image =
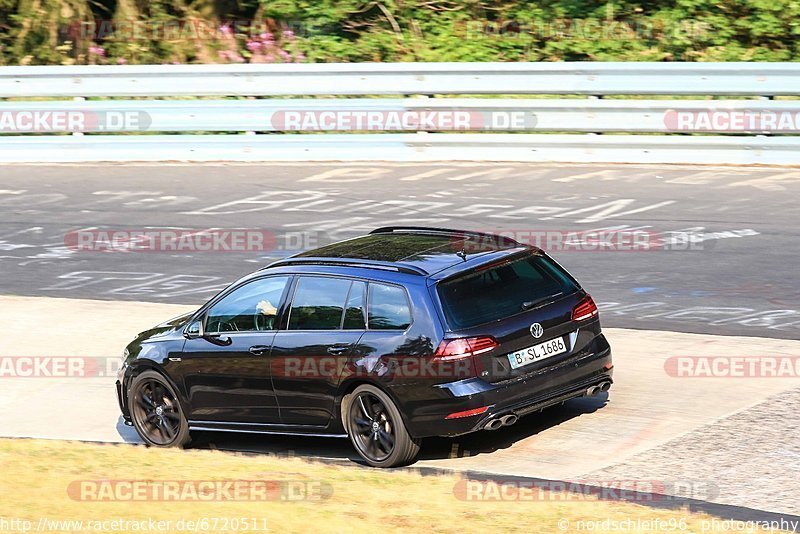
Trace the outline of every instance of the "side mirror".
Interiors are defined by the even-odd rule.
[[[194,339],[201,338],[205,336],[204,329],[203,320],[199,319],[192,322],[184,331],[183,335],[188,339]]]
[[[192,322],[184,331],[183,336],[188,339],[199,339],[201,338],[213,344],[220,346],[227,346],[231,345],[232,341],[230,337],[226,337],[219,333],[209,333],[205,332],[204,322],[204,318],[202,318]]]

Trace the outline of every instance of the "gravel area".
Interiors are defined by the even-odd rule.
[[[589,473],[583,478],[588,481],[632,480],[643,481],[662,481],[667,488],[676,488],[671,494],[713,502],[787,514],[800,515],[800,397],[800,387],[780,393],[763,402],[635,456],[622,463]]]

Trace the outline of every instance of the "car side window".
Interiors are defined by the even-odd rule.
[[[352,282],[350,280],[325,277],[301,276],[298,280],[291,306],[288,330],[337,330],[341,328],[344,310]]]
[[[366,306],[365,298],[366,296],[366,283],[357,281],[353,281],[347,301],[345,309],[345,313],[343,323],[343,329],[348,330],[362,330],[366,328],[364,311]]]
[[[369,283],[368,322],[369,329],[392,330],[405,330],[411,323],[411,312],[407,295],[405,289],[401,287],[377,283]]]
[[[212,306],[207,315],[205,331],[210,333],[244,331],[267,331],[275,329],[275,320],[282,295],[289,280],[287,276],[278,276],[259,279],[248,283],[236,289]]]

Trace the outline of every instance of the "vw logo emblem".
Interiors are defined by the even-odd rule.
[[[530,332],[533,337],[538,339],[539,338],[543,335],[543,328],[541,324],[537,322],[538,323],[533,323],[530,327]]]

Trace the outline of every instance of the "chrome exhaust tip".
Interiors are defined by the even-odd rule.
[[[508,414],[501,417],[500,420],[504,426],[509,426],[515,424],[518,420],[518,416],[515,414]]]
[[[600,389],[602,392],[606,392],[610,390],[612,383],[608,381],[607,381],[605,382],[604,382],[600,385]]]
[[[484,429],[489,430],[496,430],[503,426],[503,422],[499,419],[491,419],[484,425]]]

